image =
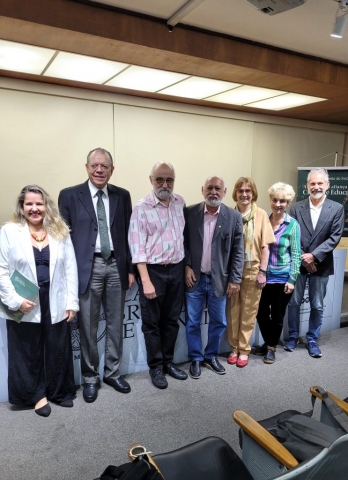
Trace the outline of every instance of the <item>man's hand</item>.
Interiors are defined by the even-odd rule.
[[[264,288],[266,284],[266,274],[263,272],[259,271],[259,272],[256,279],[256,285],[259,290],[260,288],[260,290]]]
[[[284,293],[286,294],[290,294],[292,293],[294,289],[294,285],[288,282],[287,282],[284,287]]]
[[[143,282],[142,283],[143,287],[143,291],[146,298],[151,299],[152,299],[156,298],[156,294],[154,286],[150,280],[148,280]]]
[[[135,282],[135,275],[130,273],[128,275],[129,289],[131,289]]]
[[[31,312],[31,311],[36,305],[35,303],[27,299],[24,299],[19,309],[22,313],[27,314]]]
[[[75,317],[77,312],[73,310],[67,310],[65,314],[65,318],[67,322],[71,322]]]
[[[240,290],[240,284],[228,283],[227,290],[227,295],[229,298],[234,295],[238,293]]]
[[[307,270],[310,273],[315,273],[317,270],[315,261],[315,257],[310,253],[306,253],[301,256],[302,264]]]
[[[189,266],[186,266],[185,269],[185,279],[186,285],[190,288],[192,288],[193,287],[195,282],[196,282],[196,277],[195,277],[193,269]]]

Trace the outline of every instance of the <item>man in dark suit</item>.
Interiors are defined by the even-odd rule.
[[[119,369],[122,354],[123,334],[123,315],[126,290],[134,284],[133,268],[127,239],[130,217],[132,209],[129,191],[107,183],[114,170],[112,155],[103,148],[97,148],[88,153],[86,167],[89,179],[83,184],[64,189],[60,193],[58,203],[62,215],[71,229],[71,236],[75,251],[78,269],[80,310],[79,315],[79,323],[81,350],[81,368],[84,381],[83,399],[87,402],[93,402],[97,399],[100,380],[98,371],[99,359],[97,341],[97,333],[101,304],[103,304],[106,321],[105,360],[103,381],[121,393],[129,393],[130,385],[120,376]]]
[[[327,171],[321,168],[310,170],[307,179],[307,189],[309,193],[309,199],[295,203],[290,210],[290,215],[299,222],[301,231],[301,244],[302,258],[301,273],[296,282],[294,292],[288,307],[288,316],[289,338],[283,348],[291,352],[295,350],[298,342],[300,318],[300,309],[307,280],[309,284],[310,315],[307,335],[307,347],[310,357],[319,358],[323,355],[317,343],[322,323],[327,283],[330,275],[334,274],[333,251],[341,239],[344,226],[344,211],[343,206],[336,202],[327,199],[325,193],[330,185]]]
[[[226,295],[231,296],[239,291],[241,282],[244,262],[244,251],[242,218],[239,212],[222,204],[222,200],[225,196],[226,190],[223,179],[215,176],[207,179],[202,189],[204,202],[185,208],[185,252],[186,310],[186,332],[188,347],[188,355],[192,363],[189,370],[191,378],[198,379],[201,375],[201,363],[217,374],[225,374],[225,369],[217,359],[221,338],[226,326],[225,310],[226,306]],[[208,341],[203,355],[200,323],[202,319],[202,312],[207,302],[209,316]]]

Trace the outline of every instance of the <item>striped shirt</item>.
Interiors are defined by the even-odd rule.
[[[135,207],[131,216],[128,238],[133,264],[141,263],[156,264],[175,264],[180,262],[184,257],[183,232],[185,223],[183,211],[184,205],[184,201],[181,196],[173,193],[168,206],[163,203],[152,192],[140,200]]]
[[[297,278],[300,273],[301,258],[300,229],[298,222],[287,213],[285,213],[285,217],[282,223],[274,233],[275,238],[275,242],[269,245],[270,255],[267,270],[267,283],[287,283],[295,284]]]

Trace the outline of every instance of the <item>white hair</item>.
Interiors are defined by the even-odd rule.
[[[309,171],[307,178],[307,184],[310,180],[310,177],[315,174],[323,174],[325,177],[326,182],[329,182],[329,178],[328,171],[324,168],[315,168]]]

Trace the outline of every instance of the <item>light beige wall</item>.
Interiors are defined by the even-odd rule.
[[[269,204],[267,190],[274,183],[280,181],[291,184],[296,192],[297,182],[297,167],[313,162],[308,166],[334,166],[335,151],[343,152],[345,135],[340,132],[336,132],[310,129],[261,124],[256,123],[254,130],[252,177],[256,181],[259,192],[258,205],[269,211]],[[341,165],[341,157],[338,164]]]
[[[131,191],[133,204],[151,190],[149,176],[152,165],[158,161],[168,161],[174,165],[176,172],[176,181],[175,190],[184,196],[187,205],[202,201],[201,188],[205,180],[209,176],[215,175],[223,177],[228,191],[228,203],[231,203],[230,197],[235,180],[243,174],[251,174],[253,123],[223,118],[219,118],[144,108],[115,105],[115,160],[122,162],[122,168],[118,170],[116,182]]]
[[[0,205],[0,223],[10,219],[16,199],[21,189],[27,184],[36,183],[46,189],[56,202],[60,189],[79,183],[86,179],[84,164],[89,149],[100,144],[108,148],[113,149],[113,109],[111,104],[14,91],[0,90],[0,103],[1,107],[0,124],[1,139],[0,144],[1,178]]]
[[[1,161],[0,224],[10,218],[16,197],[23,186],[29,183],[38,183],[48,190],[56,201],[60,189],[83,182],[87,177],[84,167],[86,155],[91,148],[101,146],[111,151],[115,159],[115,171],[110,181],[130,190],[134,204],[150,190],[149,173],[152,165],[159,160],[167,160],[176,167],[176,191],[184,196],[187,204],[201,201],[201,186],[208,175],[219,175],[225,179],[228,191],[225,203],[232,206],[231,194],[235,180],[241,176],[253,176],[260,192],[260,206],[267,208],[267,188],[275,181],[282,180],[296,185],[296,167],[334,151],[343,151],[344,137],[347,127],[318,124],[212,108],[208,108],[79,89],[1,78],[0,83],[0,157]]]

